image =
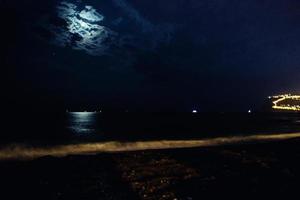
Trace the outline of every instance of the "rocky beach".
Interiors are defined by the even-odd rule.
[[[297,192],[300,183],[299,162],[300,152],[299,139],[289,139],[291,140],[256,143],[246,143],[213,147],[199,148],[156,150],[110,153],[102,153],[95,155],[75,155],[63,157],[53,157],[49,156],[31,160],[13,160],[0,162],[1,194],[4,199],[78,199],[99,199],[104,200],[113,199],[117,200],[133,199],[152,200],[156,199],[189,200],[193,199],[227,197],[233,198],[290,197]]]

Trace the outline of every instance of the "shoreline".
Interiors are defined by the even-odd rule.
[[[242,143],[251,143],[268,142],[300,138],[300,132],[295,133],[289,133],[267,134],[263,134],[243,136],[220,137],[207,139],[191,140],[171,140],[149,141],[125,142],[115,142],[117,141],[108,142],[77,144],[62,145],[51,147],[38,147],[40,148],[16,144],[9,146],[4,147],[0,149],[0,160],[30,160],[39,158],[47,156],[62,157],[70,155],[82,155],[89,154],[108,153],[129,152],[151,150],[176,149],[210,147],[217,146],[232,145]]]

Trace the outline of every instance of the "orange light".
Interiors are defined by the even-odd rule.
[[[272,108],[278,110],[285,110],[296,111],[300,111],[300,95],[282,94],[284,95],[279,95],[271,97],[274,98],[278,99],[272,102],[273,104]],[[280,101],[281,102],[287,100],[294,100],[299,101],[299,105],[279,105]]]

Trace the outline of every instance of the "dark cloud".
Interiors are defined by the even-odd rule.
[[[54,37],[52,40],[53,43],[63,47],[70,47],[76,50],[82,50],[91,55],[98,56],[104,55],[117,56],[123,53],[131,54],[135,51],[144,50],[154,50],[158,45],[170,42],[174,29],[171,24],[153,24],[142,16],[140,13],[125,0],[115,0],[111,2],[106,2],[103,4],[107,4],[115,9],[115,12],[108,17],[103,14],[101,7],[94,2],[90,1],[84,2],[86,1],[64,0],[66,1],[57,2],[55,9],[57,10],[51,15],[45,16],[39,23],[43,30]],[[131,47],[132,53],[128,47]]]

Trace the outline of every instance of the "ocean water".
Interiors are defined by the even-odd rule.
[[[112,113],[80,112],[69,112],[67,113],[54,114],[30,113],[14,113],[6,117],[0,135],[2,144],[13,143],[31,143],[44,145],[60,143],[75,143],[88,142],[111,141],[137,141],[160,140],[187,140],[209,138],[228,136],[238,136],[258,134],[266,134],[283,133],[300,132],[300,115],[295,113],[254,113],[250,114],[246,113],[201,113],[197,114],[187,113],[170,113],[166,114],[156,113]]]
[[[107,115],[99,113],[89,112],[66,113],[68,132],[77,137],[97,137],[104,140],[134,140],[169,139],[192,139],[222,136],[230,136],[254,134],[259,134],[279,132],[295,132],[300,131],[300,118],[298,114],[276,113],[264,113],[254,114],[234,113],[222,114],[210,113],[192,114],[188,113],[172,114],[117,114]]]

